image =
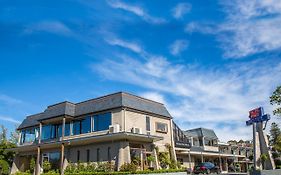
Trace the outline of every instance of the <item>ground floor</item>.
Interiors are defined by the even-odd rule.
[[[226,154],[215,153],[205,152],[201,152],[177,151],[177,159],[182,165],[183,166],[191,170],[193,170],[194,166],[199,164],[203,162],[210,162],[219,167],[222,173],[223,172],[247,172],[250,168],[252,166],[252,162],[248,160],[246,160],[245,156]]]
[[[139,169],[142,170],[151,167],[158,170],[159,166],[156,160],[151,161],[148,157],[152,156],[156,157],[155,141],[156,142],[161,139],[152,136],[130,135],[130,134],[125,137],[117,137],[114,139],[106,139],[100,140],[89,139],[70,141],[45,143],[32,145],[27,145],[16,148],[16,154],[11,171],[12,174],[18,171],[25,171],[31,169],[32,161],[33,159],[35,162],[35,171],[37,175],[44,171],[44,162],[49,162],[52,169],[56,169],[63,173],[69,163],[94,163],[109,162],[113,164],[116,170],[118,171],[123,164],[133,162],[138,165]]]

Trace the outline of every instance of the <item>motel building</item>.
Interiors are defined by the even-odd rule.
[[[165,152],[169,151],[171,159],[179,161],[185,168],[193,168],[195,164],[208,161],[220,166],[222,171],[229,171],[229,166],[239,163],[242,171],[246,171],[251,163],[247,157],[251,154],[252,148],[244,145],[239,145],[219,142],[217,137],[213,130],[201,128],[186,131],[182,131],[173,121],[171,116],[166,108],[163,104],[127,93],[121,92],[116,93],[85,101],[78,103],[72,103],[67,101],[48,106],[43,112],[26,117],[18,128],[20,135],[17,147],[12,149],[16,153],[11,170],[11,174],[21,171],[25,171],[29,169],[31,158],[36,159],[35,174],[40,174],[43,170],[42,166],[44,161],[49,161],[53,169],[59,169],[62,175],[69,163],[109,162],[113,163],[118,171],[124,163],[129,163],[136,157],[140,158],[140,169],[145,169],[145,167],[152,166],[156,169],[161,169],[161,165],[157,157],[157,151],[161,152]],[[147,160],[147,156],[154,156],[155,160],[150,166]],[[171,150],[166,150],[168,145]]]

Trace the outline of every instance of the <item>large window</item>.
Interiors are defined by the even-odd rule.
[[[73,124],[73,135],[76,135],[81,134],[81,121],[74,121]]]
[[[28,129],[22,130],[21,137],[21,143],[31,143],[35,141],[36,139],[35,128],[32,128]]]
[[[61,124],[57,124],[55,125],[44,125],[42,128],[42,140],[45,140],[58,138],[62,136],[62,126]]]
[[[106,114],[94,115],[93,118],[93,131],[98,131],[107,130],[109,129],[109,125],[111,125],[111,113],[104,113]]]
[[[70,131],[71,133],[70,128],[70,123],[66,123],[65,126],[65,134],[64,132],[65,136],[70,136],[71,135]]]
[[[91,132],[91,117],[89,116],[87,117],[81,121],[81,133],[84,134],[82,133],[87,133]]]

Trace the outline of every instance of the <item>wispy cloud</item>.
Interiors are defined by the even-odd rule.
[[[241,64],[235,63],[226,66],[226,68],[215,67],[207,69],[192,65],[187,65],[173,64],[163,57],[152,57],[145,61],[141,61],[128,57],[123,57],[117,62],[108,59],[98,65],[94,64],[92,69],[110,80],[119,81],[140,86],[146,88],[152,92],[157,92],[157,94],[151,93],[144,94],[144,96],[153,98],[157,100],[165,101],[161,94],[167,94],[175,99],[174,102],[166,101],[169,110],[176,120],[180,121],[181,126],[186,129],[197,126],[212,127],[219,131],[228,131],[224,136],[230,139],[237,136],[245,138],[251,138],[250,129],[246,128],[245,123],[247,116],[248,110],[256,107],[262,105],[269,111],[269,106],[268,97],[277,84],[281,82],[277,81],[281,75],[281,62],[275,63],[268,62],[261,67],[258,66],[265,60],[255,61]],[[223,123],[222,127],[216,124],[216,123]],[[252,67],[259,67],[259,69],[252,69]]]
[[[199,32],[207,34],[215,34],[217,38],[220,43],[221,47],[224,51],[224,56],[228,58],[242,58],[251,55],[264,52],[273,51],[280,51],[281,47],[281,37],[279,37],[281,33],[281,6],[279,0],[266,1],[268,0],[255,0],[246,2],[242,0],[234,0],[232,1],[221,1],[222,6],[226,15],[226,19],[223,23],[215,25],[211,23],[200,23],[192,22],[186,25],[185,31],[189,33],[195,32]]]
[[[192,7],[191,4],[187,3],[178,3],[172,10],[172,14],[174,18],[179,19],[180,19],[186,14],[190,12]]]
[[[10,117],[5,116],[1,116],[0,114],[0,120],[13,123],[18,124],[22,123],[21,122],[21,121],[15,119]]]
[[[273,51],[281,48],[281,38],[279,37],[281,33],[281,7],[279,1],[272,1],[262,0],[246,1],[237,0],[226,3],[223,3],[227,16],[228,17],[226,22],[220,26],[220,30],[224,32],[220,38],[221,42],[224,47],[226,57],[242,57],[250,55],[267,51]]]
[[[135,5],[126,4],[126,3],[119,1],[114,1],[108,0],[110,1],[107,1],[110,7],[111,6],[112,8],[121,9],[130,12],[140,17],[144,20],[149,23],[156,24],[162,24],[166,22],[166,20],[165,19],[152,16],[145,11],[142,7]]]
[[[111,38],[109,39],[105,39],[106,42],[111,45],[118,46],[132,50],[133,52],[140,53],[142,52],[142,49],[140,45],[134,42],[130,42],[122,40],[123,39],[115,38]]]
[[[59,21],[42,21],[40,22],[34,23],[26,26],[26,27],[24,31],[25,34],[30,34],[38,32],[46,32],[55,34],[60,35],[66,36],[70,36],[74,35],[73,31],[63,23]]]
[[[170,46],[170,48],[169,46],[170,52],[171,54],[176,56],[177,55],[178,55],[185,50],[186,50],[189,44],[190,43],[186,40],[175,40]]]
[[[4,94],[0,94],[0,102],[6,103],[7,104],[12,104],[10,105],[14,104],[18,104],[23,102],[22,101],[18,99],[14,98]]]

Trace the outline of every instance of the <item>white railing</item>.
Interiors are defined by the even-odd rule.
[[[219,148],[215,146],[203,146],[204,151],[209,151],[218,152],[219,150]]]

